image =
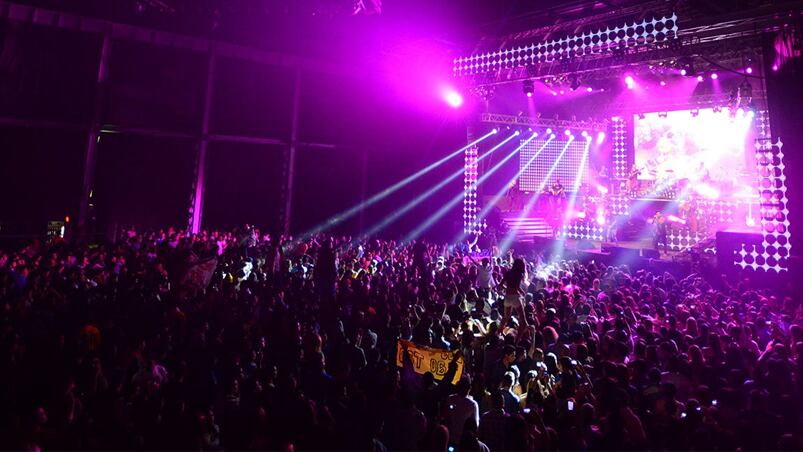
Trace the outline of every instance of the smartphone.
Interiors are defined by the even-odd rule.
[[[712,399],[712,404],[713,406],[717,406],[718,402],[715,398],[713,401]]]
[[[531,412],[531,408],[524,408],[523,411],[524,414],[529,414]]]
[[[574,407],[574,402],[571,400],[567,401],[568,411],[573,411]]]

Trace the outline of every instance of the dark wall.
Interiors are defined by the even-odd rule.
[[[185,226],[191,195],[194,165],[203,116],[207,55],[141,43],[112,40],[109,81],[100,112],[105,131],[99,141],[92,211],[95,231],[102,234],[122,225],[149,227]],[[400,101],[377,70],[377,74],[361,72],[346,77],[306,71],[301,76],[292,229],[297,233],[305,230],[413,173],[465,143],[464,121]],[[99,36],[32,26],[0,23],[0,119],[57,121],[80,125],[69,131],[45,127],[36,129],[11,126],[0,129],[0,190],[13,199],[0,207],[0,223],[26,225],[19,228],[35,234],[43,230],[46,220],[77,216],[88,127],[91,120],[101,40]],[[275,140],[278,144],[212,142],[209,149],[204,217],[204,227],[221,229],[252,222],[270,230],[280,227],[284,203],[284,155],[291,139],[295,69],[251,63],[221,56],[216,65],[209,133]],[[374,224],[462,167],[461,156],[338,227],[339,232],[355,233]],[[406,233],[462,190],[462,175],[382,231],[394,237]],[[459,205],[431,229],[434,236],[450,236],[463,208]],[[168,132],[156,137],[142,130]]]

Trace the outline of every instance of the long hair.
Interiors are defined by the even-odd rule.
[[[525,264],[523,258],[517,258],[513,263],[512,267],[505,275],[505,281],[508,287],[518,287],[522,282],[525,276],[526,270]]]

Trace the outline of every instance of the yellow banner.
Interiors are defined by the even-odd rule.
[[[406,347],[415,372],[419,374],[424,374],[430,371],[438,381],[442,380],[448,370],[449,365],[454,358],[455,352],[418,345],[406,340],[398,340],[397,347],[396,363],[398,367],[403,367],[404,357],[404,347]],[[464,363],[463,357],[461,355],[457,360],[457,369],[452,383],[456,385],[462,375]]]

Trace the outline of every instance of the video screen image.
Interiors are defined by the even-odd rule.
[[[671,111],[664,113],[649,113],[634,116],[635,156],[635,165],[640,172],[639,179],[657,181],[681,181],[691,186],[700,185],[710,187],[726,197],[739,193],[748,186],[749,192],[755,192],[755,170],[754,143],[756,133],[753,112],[741,110],[734,112],[724,109],[717,111],[710,109]]]

